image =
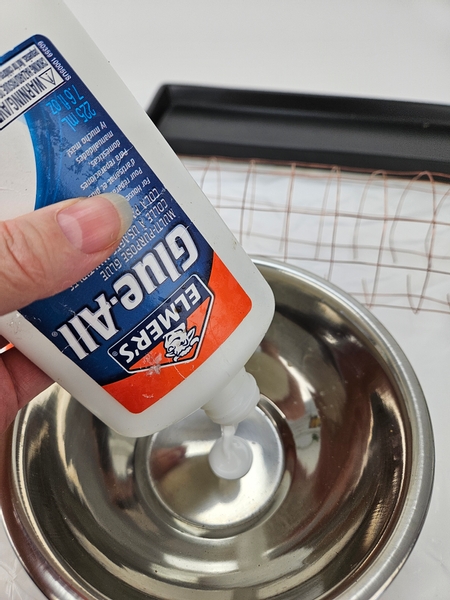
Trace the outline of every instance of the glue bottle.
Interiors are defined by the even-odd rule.
[[[12,217],[67,198],[117,192],[126,197],[133,209],[134,220],[112,257],[68,290],[0,318],[0,333],[112,429],[127,436],[139,437],[159,431],[202,407],[214,421],[228,428],[245,418],[260,399],[256,381],[243,368],[266,332],[273,315],[274,303],[270,288],[164,139],[66,6],[59,0],[13,0],[3,3],[0,30],[0,218]]]

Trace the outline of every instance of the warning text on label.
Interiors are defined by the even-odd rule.
[[[63,78],[53,67],[37,46],[33,44],[20,52],[8,61],[0,65],[0,130],[34,105],[64,82]]]

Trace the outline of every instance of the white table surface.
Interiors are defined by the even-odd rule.
[[[97,43],[143,107],[147,107],[162,83],[179,83],[422,101],[450,104],[450,0],[339,0],[227,0],[219,3],[215,0],[127,0],[66,0],[69,6]],[[450,438],[447,433],[450,378],[445,374],[436,385],[436,371],[449,371],[450,349],[443,348],[437,363],[423,361],[423,346],[432,348],[435,336],[442,335],[442,322],[429,318],[417,345],[411,344],[408,334],[399,330],[395,311],[380,310],[377,315],[394,334],[400,345],[407,345],[407,353],[427,395],[436,439],[436,478],[430,511],[421,536],[404,568],[382,596],[382,600],[447,600],[450,596],[450,521],[446,515],[450,506],[450,486],[447,472]],[[40,600],[44,598],[27,575],[9,546],[4,533],[0,530],[0,597],[16,600]]]

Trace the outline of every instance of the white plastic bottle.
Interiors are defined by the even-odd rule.
[[[260,398],[255,381],[243,368],[270,324],[274,311],[273,293],[184,167],[66,6],[59,0],[10,0],[3,3],[0,30],[0,219],[9,218],[66,198],[114,192],[124,195],[133,207],[135,219],[116,252],[105,263],[67,291],[0,318],[0,332],[105,423],[120,433],[137,437],[159,431],[203,406],[216,423],[230,425],[244,419]]]

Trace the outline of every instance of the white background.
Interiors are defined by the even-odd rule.
[[[445,0],[297,0],[128,0],[125,4],[117,0],[67,0],[68,4],[143,106],[147,105],[160,84],[171,82],[375,97],[409,99],[448,103],[450,99],[450,2]]]
[[[450,0],[311,0],[126,0],[66,0],[69,5],[143,107],[147,107],[162,83],[180,83],[421,101],[450,104]],[[442,324],[430,320],[416,347],[409,345],[407,353],[426,392],[435,429],[437,459],[435,488],[428,518],[418,543],[406,565],[381,600],[447,600],[450,596],[450,526],[449,522],[450,492],[446,468],[450,449],[448,434],[448,377],[442,378],[436,387],[436,372],[448,371],[450,352],[445,346],[432,365],[422,359],[424,346],[432,348],[435,336],[442,336]],[[26,600],[43,598],[2,542],[0,558],[0,597]],[[387,326],[395,328],[395,317],[387,313],[379,315]],[[396,330],[395,335],[402,346],[408,345],[407,334]]]

